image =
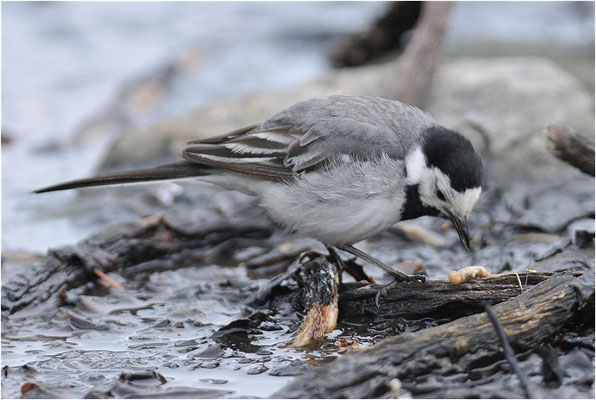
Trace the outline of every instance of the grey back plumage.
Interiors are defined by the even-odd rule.
[[[332,96],[325,98],[308,100],[298,103],[275,115],[261,124],[234,131],[226,135],[195,142],[183,152],[183,157],[188,160],[239,173],[270,179],[284,179],[299,172],[318,167],[343,154],[360,159],[370,159],[383,153],[394,159],[403,160],[412,146],[420,141],[421,136],[426,129],[437,124],[432,118],[417,108],[396,101],[364,96]]]

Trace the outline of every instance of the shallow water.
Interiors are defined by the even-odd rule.
[[[338,330],[329,336],[327,348],[304,351],[284,347],[293,335],[284,319],[277,318],[274,323],[249,335],[246,330],[218,337],[217,330],[229,323],[243,317],[244,304],[257,285],[267,281],[247,279],[243,269],[226,269],[215,265],[153,274],[146,283],[127,283],[125,291],[96,289],[94,294],[77,296],[74,307],[62,307],[60,311],[26,316],[20,313],[3,322],[2,342],[4,371],[2,397],[17,397],[21,386],[28,381],[34,381],[54,393],[62,389],[71,397],[81,397],[91,389],[102,391],[112,386],[123,371],[156,370],[167,379],[167,383],[153,382],[154,391],[185,387],[223,390],[226,397],[267,397],[290,380],[300,368],[333,359],[339,350],[333,344],[342,331]],[[360,338],[359,343],[366,346],[366,338]]]

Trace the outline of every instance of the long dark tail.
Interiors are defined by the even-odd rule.
[[[40,193],[79,188],[98,186],[112,185],[152,181],[182,179],[203,176],[208,174],[209,167],[195,163],[186,161],[183,161],[147,169],[137,170],[114,173],[101,176],[71,181],[35,190],[34,193]]]

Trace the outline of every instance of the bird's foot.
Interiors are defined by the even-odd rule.
[[[387,295],[388,291],[399,286],[403,281],[400,281],[396,279],[386,284],[378,286],[375,297],[375,304],[377,308],[377,311],[380,307],[380,301],[381,297]],[[409,276],[411,275],[406,275]]]
[[[426,278],[424,275],[410,275],[395,271],[398,274],[391,274],[394,278],[394,280],[384,285],[378,287],[375,297],[375,304],[378,311],[380,307],[380,301],[381,297],[387,295],[388,291],[394,288],[399,287],[399,285],[405,282],[425,282]]]
[[[309,261],[313,260],[318,257],[324,255],[314,250],[308,250],[299,254],[298,259],[300,263],[308,262]]]

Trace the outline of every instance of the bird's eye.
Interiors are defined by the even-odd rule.
[[[436,191],[436,195],[439,200],[444,201],[445,201],[445,197],[443,193],[443,192],[438,189]]]

